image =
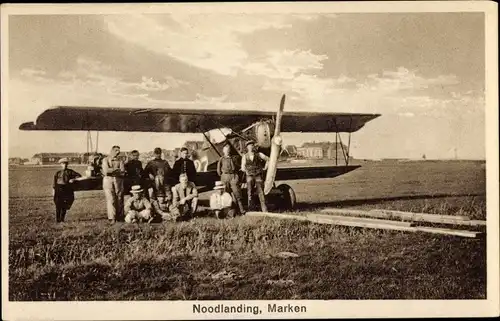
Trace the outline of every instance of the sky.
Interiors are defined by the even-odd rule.
[[[485,57],[484,15],[480,13],[392,13],[244,14],[226,13],[188,14],[179,12],[174,14],[86,15],[23,15],[9,16],[9,82],[8,87],[9,157],[30,157],[37,152],[86,152],[86,132],[29,132],[17,130],[21,123],[35,120],[43,110],[58,105],[120,107],[140,107],[171,106],[175,108],[195,108],[201,104],[206,107],[266,110],[277,110],[282,93],[288,95],[284,111],[352,112],[383,114],[351,136],[351,154],[356,158],[420,158],[424,153],[427,158],[453,158],[478,159],[485,159]],[[99,151],[106,153],[116,143],[126,150],[150,151],[156,146],[169,149],[182,146],[185,140],[202,139],[202,134],[169,134],[101,132],[99,136]],[[312,134],[284,133],[284,144],[300,145],[307,141],[334,141],[335,134]]]

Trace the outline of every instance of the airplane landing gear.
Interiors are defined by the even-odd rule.
[[[294,209],[296,205],[296,196],[294,190],[287,184],[281,184],[278,186],[273,188],[266,197],[266,202],[270,210],[285,211],[290,211]],[[242,190],[243,202],[246,207],[247,205],[247,191],[246,186]],[[256,196],[256,204],[258,204],[258,200]]]
[[[296,196],[294,191],[289,185],[285,184],[280,184],[277,188],[280,192],[280,198],[277,205],[280,210],[289,211],[294,209],[296,204]]]

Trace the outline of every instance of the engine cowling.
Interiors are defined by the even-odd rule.
[[[256,142],[260,148],[270,148],[271,146],[271,140],[274,130],[274,125],[268,122],[259,122],[254,128],[254,132],[256,140]]]

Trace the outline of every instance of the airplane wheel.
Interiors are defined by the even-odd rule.
[[[294,190],[288,185],[286,184],[282,184],[277,187],[281,192],[282,204],[282,206],[281,206],[283,210],[293,210],[296,204],[296,196]]]

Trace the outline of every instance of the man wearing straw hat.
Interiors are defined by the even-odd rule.
[[[61,158],[58,162],[62,165],[62,169],[56,172],[53,179],[53,197],[56,208],[56,222],[59,223],[64,221],[66,213],[71,207],[74,201],[74,192],[72,184],[76,178],[80,177],[82,175],[73,170],[68,168],[68,162],[69,162],[67,158]]]
[[[126,202],[125,207],[125,211],[126,215],[125,218],[125,222],[130,223],[141,222],[145,221],[149,223],[153,220],[152,212],[152,207],[149,201],[144,195],[142,187],[139,185],[134,185],[129,192],[133,195]]]
[[[215,192],[211,195],[210,200],[210,208],[213,212],[217,218],[221,218],[225,217],[232,218],[235,216],[235,211],[233,207],[233,200],[230,194],[224,190],[226,186],[223,181],[216,181],[214,188]]]

